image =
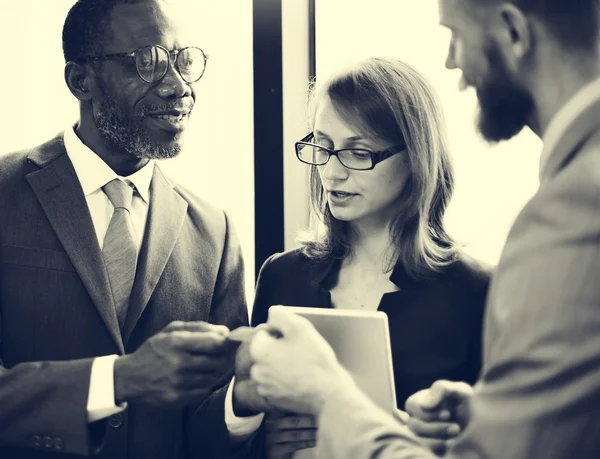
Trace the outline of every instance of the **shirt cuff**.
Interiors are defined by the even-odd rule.
[[[264,416],[264,412],[253,416],[241,417],[236,416],[233,409],[233,396],[232,392],[235,381],[235,376],[231,381],[227,390],[225,401],[225,420],[230,436],[235,437],[247,436],[255,432],[260,426]]]
[[[118,356],[116,355],[110,355],[95,358],[93,362],[91,370],[90,383],[87,407],[87,415],[89,423],[105,418],[122,411],[127,407],[127,403],[124,403],[119,406],[115,405],[114,386],[114,363]]]

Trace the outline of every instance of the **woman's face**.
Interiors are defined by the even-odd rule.
[[[389,224],[397,212],[394,208],[394,203],[404,188],[410,173],[406,153],[402,152],[377,163],[373,170],[352,170],[343,166],[336,156],[331,156],[327,164],[318,167],[319,176],[332,214],[336,219],[349,222],[355,225],[372,225],[383,226]],[[391,143],[371,138],[366,138],[336,113],[330,99],[326,97],[319,103],[315,114],[314,127],[314,142],[330,149],[361,148],[373,151],[381,151],[391,147]]]

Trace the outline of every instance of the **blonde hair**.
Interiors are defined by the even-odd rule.
[[[437,98],[429,82],[412,67],[400,60],[383,58],[369,58],[335,74],[322,84],[312,86],[309,101],[309,122],[312,131],[317,105],[327,96],[339,115],[365,136],[394,144],[406,143],[409,168],[411,172],[406,185],[396,202],[397,211],[390,228],[390,245],[393,250],[393,260],[400,262],[409,276],[416,278],[428,277],[453,261],[458,253],[456,245],[443,226],[443,217],[453,191],[454,175],[448,152],[443,115]],[[347,223],[334,218],[329,209],[316,166],[311,166],[310,179],[311,223],[309,231],[299,237],[303,253],[313,259],[345,258],[352,252]]]

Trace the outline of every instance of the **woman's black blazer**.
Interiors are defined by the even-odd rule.
[[[462,254],[456,261],[430,279],[414,280],[408,276],[400,263],[393,269],[390,279],[399,287],[399,291],[383,295],[378,310],[385,312],[388,316],[396,392],[398,407],[402,409],[407,398],[417,391],[428,387],[439,378],[474,384],[480,371],[482,355],[482,326],[486,296],[491,272],[490,268]],[[254,326],[267,321],[269,306],[279,305],[332,308],[330,293],[327,287],[328,280],[337,273],[339,263],[318,261],[307,258],[298,248],[289,252],[273,254],[263,265],[258,278],[251,322]]]

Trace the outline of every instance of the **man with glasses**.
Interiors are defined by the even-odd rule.
[[[509,139],[527,126],[545,141],[540,162],[540,187],[513,224],[488,294],[484,335],[484,366],[476,387],[440,382],[406,402],[412,419],[407,423],[422,436],[443,441],[461,432],[448,446],[444,457],[478,459],[595,459],[600,457],[600,102],[599,0],[439,0],[441,24],[453,33],[445,66],[462,71],[461,87],[474,86],[480,106],[479,131],[491,142]],[[368,458],[374,459],[429,458],[436,457],[418,437],[376,406],[360,391],[346,370],[339,365],[331,348],[309,322],[284,310],[271,313],[267,326],[276,337],[261,329],[252,339],[249,352],[256,362],[249,371],[259,393],[278,408],[318,416],[317,456],[329,459]],[[330,153],[308,151],[309,162],[325,161]]]
[[[204,74],[208,57],[197,44],[188,40],[180,11],[164,0],[78,0],[67,15],[63,31],[66,84],[79,103],[80,117],[76,124],[45,144],[3,157],[0,163],[0,445],[0,457],[33,459],[69,453],[70,457],[147,458],[228,457],[232,451],[225,416],[225,401],[233,367],[234,350],[226,338],[228,330],[248,323],[239,243],[226,215],[167,179],[155,161],[173,157],[180,153],[183,134],[195,105],[194,85]]]

